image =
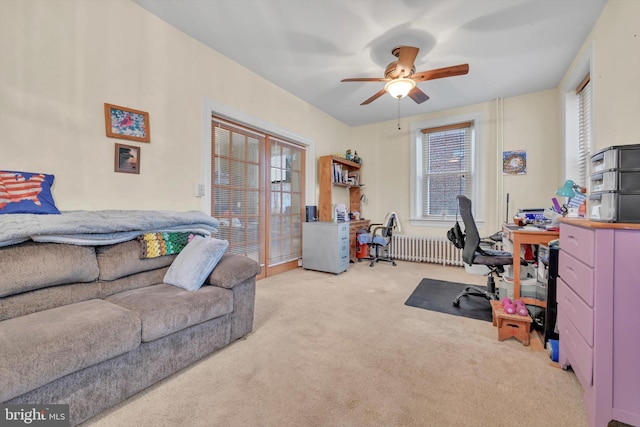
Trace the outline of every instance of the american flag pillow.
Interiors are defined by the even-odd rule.
[[[33,214],[61,214],[56,206],[51,191],[54,180],[54,175],[49,174],[25,172],[0,170],[0,214],[32,213]]]

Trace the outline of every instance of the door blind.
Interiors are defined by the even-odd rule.
[[[213,143],[211,197],[212,215],[220,221],[218,237],[229,241],[229,252],[244,255],[264,265],[265,258],[263,246],[264,225],[260,217],[262,206],[260,170],[261,151],[264,146],[264,136],[229,124],[213,121]]]

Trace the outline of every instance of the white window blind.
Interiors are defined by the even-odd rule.
[[[263,209],[261,205],[261,152],[264,148],[265,135],[214,119],[212,130],[212,150],[211,215],[220,220],[217,237],[229,241],[229,252],[244,255],[264,265],[265,255],[261,246],[264,239]]]
[[[579,101],[579,138],[578,145],[579,151],[577,184],[586,187],[589,175],[588,171],[591,149],[591,91],[590,76],[588,73],[576,90]]]
[[[457,195],[462,194],[472,198],[473,182],[473,148],[474,130],[473,121],[431,128],[421,130],[422,135],[421,153],[422,151],[421,202],[419,207],[422,218],[440,219],[456,215],[458,211]]]

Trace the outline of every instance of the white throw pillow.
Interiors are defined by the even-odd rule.
[[[195,236],[184,248],[175,259],[171,265],[164,278],[164,283],[176,286],[191,291],[199,289],[218,263],[227,249],[229,244],[227,240],[223,240],[199,236]]]

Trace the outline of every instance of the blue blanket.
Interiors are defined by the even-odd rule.
[[[156,210],[104,210],[100,211],[67,211],[57,215],[17,214],[0,214],[0,247],[15,244],[29,240],[44,242],[66,243],[80,245],[109,245],[133,239],[147,232],[192,232],[208,236],[217,233],[218,220],[200,211],[181,212]]]

